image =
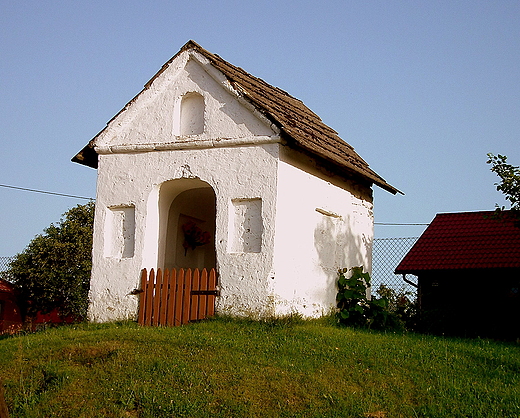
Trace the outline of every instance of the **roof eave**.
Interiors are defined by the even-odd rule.
[[[369,183],[374,184],[383,189],[395,195],[398,194],[404,195],[404,192],[403,192],[389,184],[382,178],[375,173],[367,173],[355,166],[344,161],[340,163],[330,156],[319,152],[318,150],[305,147],[305,145],[295,139],[288,133],[275,121],[272,122],[283,132],[289,146],[295,148],[304,150],[311,155],[316,156],[332,164],[340,171],[346,173],[351,177],[351,176],[363,179]]]
[[[433,273],[437,274],[444,273],[451,271],[472,271],[470,272],[478,271],[489,270],[490,272],[496,269],[507,270],[516,270],[520,269],[520,265],[508,265],[504,266],[500,265],[489,267],[480,267],[476,266],[470,267],[463,266],[457,267],[456,266],[450,267],[444,267],[426,268],[416,269],[412,268],[406,269],[396,269],[393,274],[412,274],[417,276],[421,275],[425,273]]]
[[[98,168],[98,155],[93,146],[92,141],[88,144],[79,152],[71,159],[71,161],[77,163],[96,169]]]

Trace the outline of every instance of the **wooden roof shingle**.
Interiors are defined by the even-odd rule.
[[[164,65],[161,69],[145,86],[145,91],[181,52],[192,50],[204,56],[211,64],[215,68],[223,74],[232,86],[244,99],[248,101],[261,113],[279,128],[288,145],[294,147],[299,148],[323,159],[333,167],[356,177],[360,177],[394,194],[403,193],[389,184],[369,167],[367,163],[355,152],[354,148],[340,138],[337,133],[325,123],[301,101],[279,88],[273,86],[222,59],[221,57],[206,50],[193,41],[188,41],[177,54]],[[94,139],[71,160],[97,169],[97,156]],[[138,94],[130,103],[136,99]]]

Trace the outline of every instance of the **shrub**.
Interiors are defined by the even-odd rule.
[[[351,275],[348,279],[345,274],[350,270],[346,268],[339,270],[337,302],[338,312],[337,314],[338,322],[343,325],[373,329],[384,330],[401,330],[405,329],[405,322],[400,317],[399,310],[394,308],[399,308],[394,301],[394,296],[386,287],[386,293],[380,294],[380,298],[368,296],[371,285],[371,280],[368,272],[363,272],[363,267],[353,267]]]
[[[418,305],[417,300],[412,298],[413,294],[412,292],[408,292],[403,289],[395,290],[382,284],[378,288],[377,292],[382,298],[386,298],[388,302],[388,310],[397,317],[397,318],[401,323],[403,328],[407,330],[417,330],[418,312]]]
[[[10,264],[7,274],[19,291],[20,299],[20,304],[24,314],[29,317],[34,316],[38,312],[45,314],[57,309],[61,316],[72,316],[80,320],[85,317],[88,304],[88,294],[90,282],[94,202],[90,202],[84,205],[78,205],[67,212],[58,224],[52,224],[40,235],[36,236],[22,253],[18,254]]]

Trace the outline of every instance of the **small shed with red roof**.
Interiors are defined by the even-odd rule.
[[[16,297],[14,286],[5,280],[0,279],[0,334],[18,332],[22,327],[22,318]]]
[[[507,338],[520,338],[520,228],[510,211],[504,211],[498,218],[493,211],[480,212],[446,213],[437,215],[395,270],[396,274],[412,274],[417,276],[418,295],[423,324],[426,331],[456,335]]]

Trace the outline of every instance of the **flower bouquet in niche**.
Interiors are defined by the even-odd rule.
[[[182,230],[184,234],[184,238],[183,247],[185,250],[185,256],[187,253],[187,251],[190,247],[193,251],[198,247],[209,243],[211,239],[209,232],[203,230],[193,221],[189,221],[182,225]]]

